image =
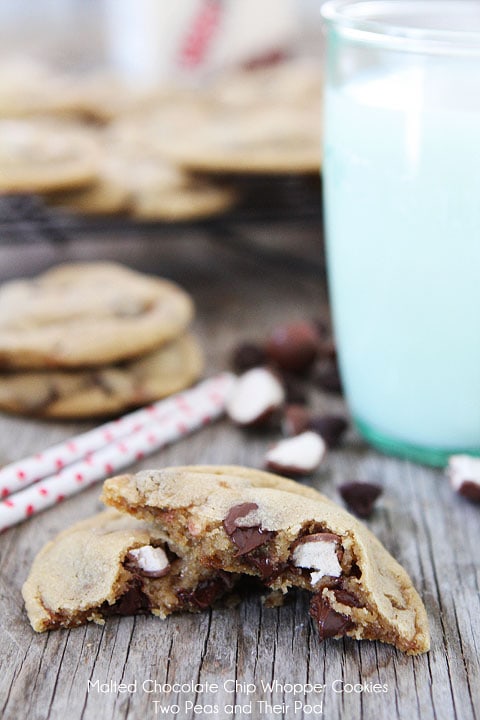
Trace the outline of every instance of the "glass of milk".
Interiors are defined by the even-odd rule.
[[[360,433],[379,450],[434,465],[443,465],[450,454],[459,452],[480,455],[480,2],[476,0],[336,1],[325,4],[322,11],[327,27],[327,55],[324,150],[324,188],[329,288],[342,378],[349,406]]]

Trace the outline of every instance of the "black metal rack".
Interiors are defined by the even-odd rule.
[[[159,236],[180,239],[199,229],[206,231],[211,241],[219,241],[236,253],[253,253],[271,263],[289,263],[298,270],[316,274],[324,263],[298,256],[293,247],[291,252],[270,247],[259,247],[248,231],[248,226],[281,223],[322,226],[321,185],[318,176],[254,177],[234,179],[242,198],[241,202],[229,212],[204,220],[183,222],[139,221],[127,216],[87,216],[76,214],[46,204],[40,196],[30,195],[0,195],[0,245],[49,244],[59,244],[81,240],[82,235],[109,234],[115,235],[119,242],[133,232],[139,232],[145,237],[158,238]]]

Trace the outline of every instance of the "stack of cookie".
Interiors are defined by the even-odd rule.
[[[217,600],[246,585],[245,578],[256,578],[259,587],[269,594],[266,605],[279,605],[288,592],[298,588],[311,594],[310,613],[317,626],[320,639],[345,636],[386,642],[411,655],[429,650],[429,631],[425,609],[407,574],[365,526],[315,490],[276,475],[241,467],[197,467],[193,466],[143,472],[111,478],[104,483],[103,501],[114,508],[73,526],[40,551],[22,591],[33,628],[38,631],[63,627],[74,627],[90,620],[101,623],[110,615],[129,615],[149,612],[163,618],[178,610],[197,612],[211,606]]]
[[[0,408],[12,412],[43,417],[76,419],[117,414],[131,407],[147,404],[185,388],[199,377],[202,371],[202,355],[196,340],[187,330],[194,313],[193,301],[186,292],[170,281],[141,274],[112,262],[60,265],[32,280],[16,280],[4,284],[0,290]]]
[[[253,70],[240,70],[219,76],[199,88],[163,88],[146,93],[128,87],[117,78],[101,74],[67,77],[32,62],[0,62],[0,193],[43,193],[50,204],[81,214],[126,214],[142,220],[184,221],[209,217],[229,210],[239,203],[244,194],[244,176],[318,174],[320,168],[321,69],[314,60],[296,59]]]

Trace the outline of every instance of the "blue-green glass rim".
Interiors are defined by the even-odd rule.
[[[422,26],[425,21],[420,20],[417,27],[396,19],[375,19],[375,13],[390,15],[401,10],[408,14],[418,16],[422,13],[427,13],[434,17],[455,9],[456,16],[461,11],[478,11],[478,0],[330,0],[321,6],[321,16],[327,25],[334,28],[346,39],[368,45],[387,49],[426,54],[479,56],[480,52],[480,32],[466,25],[462,30],[442,29]]]
[[[384,434],[380,432],[364,421],[354,418],[355,424],[360,434],[368,443],[381,452],[385,454],[410,460],[417,463],[437,467],[446,467],[449,457],[456,454],[465,454],[477,457],[480,457],[480,448],[453,448],[449,449],[441,448],[427,448],[403,442]]]

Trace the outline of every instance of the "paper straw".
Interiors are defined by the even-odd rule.
[[[195,392],[217,392],[217,384],[222,397],[223,385],[231,384],[232,375],[225,373],[200,384],[195,388],[137,410],[105,424],[55,445],[28,458],[6,465],[0,469],[0,497],[5,498],[26,486],[57,473],[63,468],[87,456],[91,453],[146,426],[154,420],[160,419],[170,413],[174,413],[180,408],[184,408],[185,413],[192,402],[191,398]]]
[[[235,381],[232,375],[226,373],[215,378],[206,381],[189,391],[182,393],[182,402],[175,404],[175,410],[156,420],[152,418],[148,425],[143,425],[127,436],[89,454],[84,458],[62,469],[54,475],[38,482],[16,493],[0,503],[0,527],[2,531],[24,520],[130,465],[176,440],[186,436],[201,427],[210,423],[223,414],[226,400]]]

